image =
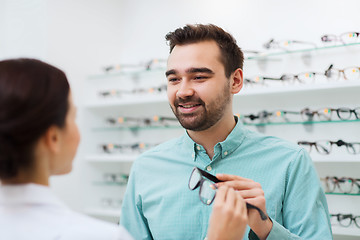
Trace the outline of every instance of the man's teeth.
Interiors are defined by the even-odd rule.
[[[193,104],[195,105],[184,105],[181,107],[188,108],[189,108],[197,106],[197,104]]]

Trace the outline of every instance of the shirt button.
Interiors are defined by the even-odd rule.
[[[201,150],[200,146],[197,146],[197,150]]]
[[[228,153],[226,150],[224,153],[225,157]]]
[[[212,169],[211,165],[210,167],[209,165],[207,168],[207,171],[211,171]]]

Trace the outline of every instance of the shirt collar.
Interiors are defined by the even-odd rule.
[[[60,207],[67,208],[54,194],[49,187],[37,184],[30,183],[28,184],[18,184],[0,185],[0,204],[5,205],[18,205],[22,204],[39,205],[54,205]]]
[[[246,132],[247,132],[243,125],[239,120],[237,116],[234,116],[236,122],[235,126],[231,132],[224,141],[218,143],[214,146],[214,150],[217,151],[221,150],[221,154],[223,158],[230,155],[232,153],[239,147],[245,138],[246,136]],[[197,152],[205,149],[200,145],[193,141],[186,131],[186,133],[183,138],[183,149],[185,152],[189,152],[189,154],[192,157],[193,161],[196,161]]]

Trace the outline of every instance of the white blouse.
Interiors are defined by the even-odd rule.
[[[52,192],[50,188],[45,186],[34,184],[22,184],[18,185],[4,185],[0,186],[0,239],[5,240],[94,240],[131,240],[133,239],[123,227],[104,222],[75,212],[66,207]]]

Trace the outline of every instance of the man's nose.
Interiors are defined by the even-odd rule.
[[[183,99],[190,97],[194,95],[194,90],[192,85],[189,81],[185,79],[186,80],[181,81],[179,88],[176,94],[177,97]]]

